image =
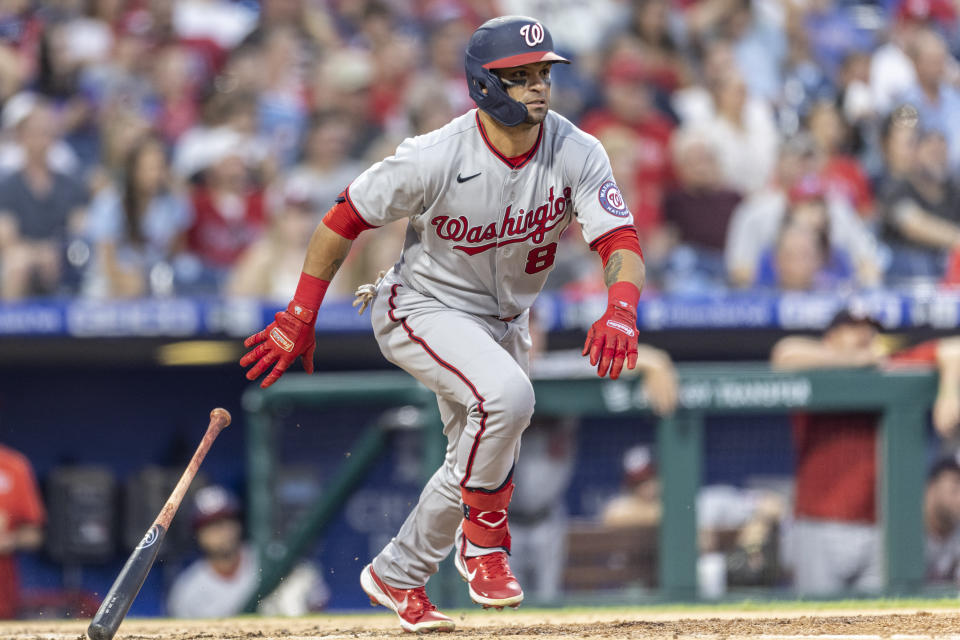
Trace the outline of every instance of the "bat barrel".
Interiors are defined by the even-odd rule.
[[[166,531],[162,526],[153,525],[131,555],[115,581],[88,628],[87,633],[90,640],[111,640],[119,627],[145,580],[156,558]]]
[[[116,630],[110,630],[105,624],[93,622],[88,626],[87,635],[90,640],[112,640]]]

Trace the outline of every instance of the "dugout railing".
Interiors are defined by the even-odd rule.
[[[707,414],[746,414],[787,412],[799,409],[815,411],[875,411],[880,413],[878,506],[884,539],[886,594],[895,596],[920,592],[924,579],[924,539],[922,501],[926,463],[927,415],[936,394],[936,374],[924,369],[854,369],[775,373],[765,364],[691,364],[678,366],[679,406],[674,415],[658,420],[656,436],[663,505],[659,544],[659,589],[664,601],[694,601],[697,597],[696,494],[701,482],[705,452],[704,419]],[[260,595],[270,593],[337,513],[385,446],[386,432],[375,424],[360,432],[350,455],[324,493],[283,542],[272,541],[270,481],[278,463],[275,418],[293,406],[320,409],[348,406],[415,406],[422,409],[426,448],[423,459],[425,478],[440,464],[446,446],[434,395],[403,372],[288,375],[269,389],[250,388],[243,397],[248,429],[249,532],[264,566],[257,594],[247,605],[252,611]],[[558,379],[534,378],[538,413],[549,415],[612,416],[650,415],[640,376],[630,376],[614,381],[593,376]]]

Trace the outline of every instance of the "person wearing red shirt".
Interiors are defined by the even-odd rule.
[[[849,589],[864,592],[877,592],[883,587],[881,536],[876,524],[877,442],[878,415],[869,413],[798,413],[793,416],[793,429],[796,452],[795,520],[789,552],[794,561],[795,588],[803,595],[823,596]],[[843,309],[833,319],[821,338],[790,336],[779,341],[772,350],[771,363],[774,368],[784,370],[906,365],[936,366],[940,376],[939,388],[933,411],[934,426],[941,437],[951,437],[960,422],[960,337],[927,342],[886,357],[878,345],[879,325],[867,315]]]
[[[19,605],[19,584],[15,556],[15,552],[39,549],[43,540],[43,527],[46,517],[30,463],[21,453],[0,444],[0,619],[14,619]]]
[[[219,277],[225,277],[226,272],[234,266],[239,257],[263,232],[267,218],[264,191],[251,176],[245,161],[242,139],[232,132],[222,130],[210,136],[202,184],[194,188],[191,197],[195,220],[187,233],[187,248],[201,258],[206,268]]]
[[[641,238],[645,238],[661,222],[661,200],[665,189],[672,181],[669,145],[673,127],[672,123],[656,109],[651,91],[646,85],[650,79],[649,72],[640,61],[629,55],[619,55],[610,60],[604,73],[605,83],[604,94],[606,106],[586,113],[580,125],[583,130],[597,137],[607,146],[608,138],[630,137],[632,149],[632,175],[620,177],[624,193],[631,197],[628,205],[634,217],[634,221]]]
[[[874,198],[869,180],[859,161],[845,149],[849,132],[837,105],[830,101],[824,100],[815,104],[811,109],[808,119],[811,136],[815,145],[820,178],[829,194],[846,200],[862,218],[871,219],[875,211]]]

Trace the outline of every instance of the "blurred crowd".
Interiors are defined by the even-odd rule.
[[[0,0],[0,296],[6,300],[45,295],[116,297],[225,294],[285,300],[293,289],[309,234],[341,190],[366,167],[392,153],[402,138],[435,129],[471,107],[463,71],[463,48],[473,29],[491,16],[514,13],[535,15],[553,31],[558,48],[575,63],[555,70],[553,108],[602,140],[640,233],[651,291],[698,293],[734,288],[809,290],[960,283],[960,196],[954,182],[960,163],[960,28],[956,5],[948,0],[594,0],[589,3],[501,0]],[[395,225],[362,235],[334,287],[346,294],[397,258],[405,229]],[[594,258],[572,232],[550,285],[554,288],[600,289]]]

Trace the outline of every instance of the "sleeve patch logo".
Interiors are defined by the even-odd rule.
[[[622,194],[614,181],[608,180],[602,184],[599,190],[599,199],[600,203],[607,212],[618,217],[628,217],[630,213],[624,201]]]

